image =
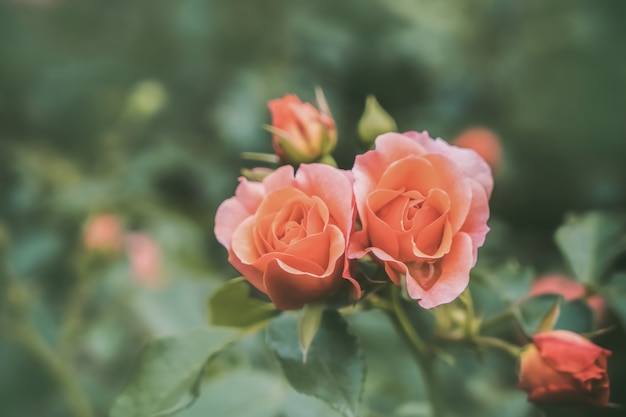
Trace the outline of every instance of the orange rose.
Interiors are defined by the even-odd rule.
[[[360,294],[360,287],[349,274],[345,253],[354,218],[354,201],[352,195],[352,182],[347,172],[322,164],[300,165],[295,177],[293,166],[283,166],[265,177],[262,182],[251,182],[242,177],[235,196],[222,203],[218,209],[215,222],[215,233],[219,242],[228,249],[230,263],[254,286],[268,295],[277,307],[282,310],[297,309],[308,303],[324,300],[348,280],[353,287],[353,293],[357,299]]]
[[[540,404],[548,404],[561,403],[582,405],[605,406],[609,399],[609,382],[606,370],[607,366],[607,357],[612,353],[596,345],[579,335],[568,331],[557,330],[538,334],[533,337],[533,344],[529,345],[521,355],[520,381],[517,387],[528,392],[528,401]]]
[[[384,264],[386,272],[394,284],[399,285],[403,276],[406,276],[406,287],[410,296],[419,300],[421,307],[428,308],[452,301],[468,286],[469,272],[476,262],[478,248],[482,245],[489,229],[486,224],[489,214],[488,200],[493,186],[493,178],[489,167],[474,151],[455,147],[440,139],[433,140],[427,133],[410,132],[405,134],[389,133],[377,137],[375,149],[357,157],[353,168],[355,197],[363,229],[354,234],[349,252],[349,258],[358,259],[368,253]]]
[[[502,163],[502,146],[498,137],[494,132],[487,128],[475,127],[464,131],[452,141],[452,144],[459,147],[472,149],[482,157],[494,171],[498,171]]]
[[[529,292],[529,296],[531,297],[543,294],[555,294],[563,296],[564,299],[568,301],[584,298],[594,314],[595,322],[597,326],[601,325],[604,321],[606,313],[606,307],[603,297],[597,294],[586,297],[586,290],[583,284],[567,276],[561,275],[553,274],[551,275],[545,275],[540,277],[534,281]]]
[[[313,162],[330,153],[336,145],[337,137],[334,120],[329,115],[319,111],[309,103],[302,103],[296,95],[287,95],[283,98],[271,100],[268,105],[272,115],[272,121],[273,145],[275,152],[283,162],[293,164]]]

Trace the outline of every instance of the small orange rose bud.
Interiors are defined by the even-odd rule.
[[[328,155],[334,150],[337,140],[337,135],[334,121],[330,115],[319,110],[309,103],[302,103],[296,95],[287,95],[282,98],[271,100],[268,105],[272,115],[272,125],[268,129],[273,135],[273,146],[275,152],[282,162],[295,165],[317,161]]]
[[[558,330],[537,334],[533,338],[533,342],[522,353],[520,359],[520,380],[518,387],[528,393],[528,401],[538,404],[558,404],[607,406],[609,398],[609,381],[607,373],[607,358],[611,352],[596,345],[578,334],[562,330]]]
[[[489,129],[480,127],[475,127],[464,131],[452,141],[452,144],[458,147],[472,149],[484,159],[495,173],[501,168],[502,160],[502,145],[497,135]]]
[[[91,251],[109,253],[114,253],[120,251],[123,243],[123,232],[120,220],[116,215],[110,214],[101,214],[87,222],[85,228],[83,238],[83,244],[86,249]]]
[[[375,140],[379,135],[390,132],[395,132],[397,129],[397,125],[394,119],[383,109],[374,96],[371,95],[366,98],[365,110],[358,124],[358,135],[361,144],[367,148],[371,148]]]

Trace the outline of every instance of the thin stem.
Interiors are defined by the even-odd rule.
[[[429,356],[428,350],[425,343],[413,327],[402,306],[400,292],[399,288],[392,287],[391,290],[391,300],[392,310],[397,321],[403,333],[415,352],[421,359]]]
[[[412,325],[402,306],[402,302],[399,288],[391,287],[391,311],[387,311],[400,333],[408,344],[416,362],[422,373],[427,397],[431,406],[431,413],[432,417],[444,417],[446,414],[445,410],[442,385],[439,375],[436,369],[436,358],[434,353],[428,347],[416,331]]]
[[[499,325],[503,324],[512,319],[515,319],[515,314],[512,309],[508,309],[501,313],[485,319],[481,325],[481,331],[485,331],[498,326]]]
[[[30,323],[25,321],[21,321],[12,326],[12,335],[17,343],[19,343],[29,352],[45,367],[52,377],[56,380],[70,410],[75,417],[94,417],[95,415],[88,401],[79,387],[77,379],[72,370],[61,358],[42,338],[34,329]]]
[[[63,356],[67,358],[71,356],[72,350],[76,343],[77,337],[83,327],[84,311],[92,289],[91,281],[83,280],[76,284],[68,302],[64,317],[64,322],[61,331],[61,343],[59,349]],[[80,278],[90,278],[82,276]]]
[[[509,343],[501,339],[493,337],[480,336],[475,340],[479,343],[488,346],[494,347],[505,351],[514,357],[518,357],[520,353],[521,349],[519,346]]]

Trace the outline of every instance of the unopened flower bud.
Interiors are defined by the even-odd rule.
[[[397,131],[397,125],[395,121],[380,105],[374,96],[371,95],[366,98],[365,110],[358,124],[358,134],[361,144],[368,148],[372,148],[375,138],[384,133],[393,132]]]
[[[268,129],[273,135],[273,143],[274,151],[283,163],[295,165],[317,161],[328,155],[334,150],[337,140],[337,135],[334,121],[328,113],[321,112],[310,103],[302,103],[296,95],[287,95],[280,99],[271,100],[268,105],[272,115],[272,124]]]
[[[609,400],[609,380],[607,372],[607,358],[612,353],[608,350],[604,349],[579,335],[566,330],[557,330],[538,334],[533,337],[533,342],[522,353],[520,359],[520,381],[517,387],[527,392],[529,401],[538,404],[555,404],[586,405],[602,407],[607,405]]]

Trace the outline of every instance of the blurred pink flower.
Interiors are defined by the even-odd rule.
[[[122,250],[123,232],[121,223],[118,217],[113,214],[100,214],[88,222],[85,227],[83,238],[84,247],[89,250],[94,251],[113,253]]]
[[[539,277],[533,283],[529,292],[529,296],[531,297],[543,294],[554,294],[561,295],[566,301],[570,301],[584,298],[593,312],[596,325],[599,326],[604,322],[606,311],[606,306],[603,298],[599,295],[595,295],[587,296],[585,288],[583,284],[565,275],[553,274],[548,274]]]
[[[469,128],[460,133],[451,143],[456,146],[473,150],[484,159],[494,172],[499,171],[502,165],[503,154],[500,140],[496,134],[489,129],[481,127]]]
[[[126,234],[126,249],[130,264],[133,277],[141,286],[154,288],[162,284],[162,262],[161,250],[158,244],[153,238],[146,234],[138,232],[134,232]]]

